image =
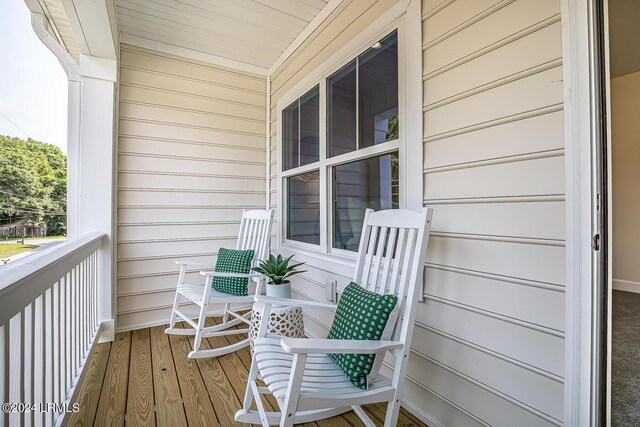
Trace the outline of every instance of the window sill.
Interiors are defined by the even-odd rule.
[[[356,262],[356,256],[355,252],[352,257],[348,254],[339,254],[323,253],[319,251],[295,245],[287,242],[280,245],[279,252],[284,256],[288,256],[295,255],[295,261],[300,262],[304,262],[313,267],[350,278],[353,276]]]

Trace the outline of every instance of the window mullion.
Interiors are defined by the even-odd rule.
[[[359,150],[359,92],[359,57],[356,57],[355,72],[356,77],[355,98],[355,124],[356,128],[355,131],[356,146],[356,150]]]
[[[297,140],[298,144],[298,167],[302,166],[301,163],[301,129],[302,125],[301,120],[301,102],[299,97],[298,102],[298,136]]]
[[[322,253],[327,253],[330,246],[328,232],[330,228],[329,219],[329,210],[331,207],[331,203],[329,199],[330,195],[330,189],[328,179],[328,171],[326,166],[327,158],[327,78],[320,80],[319,95],[320,95],[319,102],[319,147],[320,191],[320,249]]]

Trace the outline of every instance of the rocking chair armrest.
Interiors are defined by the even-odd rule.
[[[346,354],[358,353],[369,354],[377,354],[404,347],[404,344],[400,341],[355,340],[317,339],[293,338],[283,337],[281,340],[281,346],[287,353],[306,353],[325,354],[329,353]]]
[[[249,279],[262,277],[262,274],[256,273],[240,273],[222,272],[218,272],[211,270],[204,270],[200,271],[200,275],[208,277],[212,277],[216,276],[221,277],[246,278]]]
[[[180,266],[191,267],[195,267],[201,269],[211,269],[215,268],[215,266],[211,264],[195,262],[187,261],[175,261],[175,265],[176,264]]]
[[[257,294],[254,298],[255,303],[273,305],[275,304],[293,307],[311,308],[320,309],[334,310],[338,307],[335,305],[306,300],[273,297],[258,295]]]

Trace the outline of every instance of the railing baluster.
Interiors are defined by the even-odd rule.
[[[44,351],[48,354],[47,365],[45,372],[47,379],[46,395],[45,402],[55,402],[54,397],[54,391],[53,372],[54,366],[53,362],[54,358],[53,343],[53,335],[54,331],[52,326],[53,322],[53,290],[52,288],[47,291],[47,321],[48,321],[46,333],[47,333],[46,350]],[[47,415],[46,426],[53,426],[55,416],[52,412],[47,411]]]
[[[71,279],[70,284],[70,307],[71,319],[69,331],[71,334],[71,356],[69,360],[70,364],[71,376],[71,383],[73,383],[75,367],[75,357],[77,341],[77,336],[75,332],[76,320],[76,309],[77,307],[75,303],[76,285],[77,278],[76,275],[76,269],[75,267],[71,270],[70,275]]]
[[[80,315],[79,310],[80,302],[80,291],[77,286],[80,282],[80,265],[77,265],[73,270],[74,274],[73,289],[73,314],[74,318],[73,329],[73,335],[76,341],[76,347],[73,353],[73,376],[75,377],[78,367],[78,357],[80,354],[80,349],[82,346],[82,342],[80,336]]]
[[[10,376],[9,357],[10,345],[9,338],[10,338],[8,325],[4,325],[0,326],[0,343],[2,343],[2,350],[0,353],[0,367],[1,365],[0,379],[2,382],[0,385],[0,403],[5,403],[9,401],[9,390]],[[0,415],[0,426],[5,427],[9,427],[9,414],[3,411]]]
[[[33,403],[37,405],[38,410],[34,415],[34,425],[43,426],[43,414],[38,412],[44,402],[44,384],[43,380],[44,376],[44,329],[43,306],[43,296],[39,296],[33,303],[33,323],[34,327],[33,340]]]
[[[81,268],[81,273],[80,292],[81,320],[80,318],[81,330],[81,351],[79,357],[83,359],[86,346],[86,312],[85,295],[86,273],[86,264],[84,260],[80,264]]]
[[[23,378],[21,362],[21,353],[23,350],[21,342],[22,316],[22,311],[12,318],[9,323],[10,341],[9,363],[10,367],[10,376],[9,397],[8,402],[15,403],[21,403],[21,388],[20,384]],[[15,412],[11,412],[9,418],[9,425],[22,425],[19,413]]]
[[[94,328],[97,328],[99,323],[98,310],[98,276],[99,272],[98,261],[98,254],[96,251],[94,254],[94,272],[93,293],[94,321]]]
[[[66,300],[66,296],[67,286],[66,277],[62,277],[59,281],[60,290],[59,309],[60,345],[59,350],[61,361],[61,370],[59,385],[61,395],[66,395],[67,385],[67,376],[68,364],[66,358],[66,316],[67,309]]]
[[[72,386],[73,371],[71,361],[71,354],[72,338],[69,334],[71,327],[72,308],[71,303],[71,289],[72,285],[71,278],[71,272],[67,272],[65,275],[65,282],[66,286],[65,295],[65,329],[67,337],[65,344],[66,374],[65,381],[68,389]]]
[[[22,311],[21,318],[21,344],[22,348],[21,377],[22,377],[20,402],[25,403],[32,403],[31,394],[32,372],[32,362],[33,354],[32,339],[33,335],[32,330],[32,305],[28,304]],[[32,427],[32,422],[31,411],[21,413],[22,425],[26,427]]]
[[[53,344],[52,350],[54,355],[53,370],[54,402],[60,403],[62,398],[58,384],[61,380],[60,371],[61,362],[60,335],[61,332],[59,323],[60,313],[60,302],[59,283],[55,282],[52,288],[53,294],[53,319],[51,327],[52,328]]]
[[[27,378],[27,370],[25,367],[28,349],[26,345],[26,307],[21,310],[20,315],[20,360],[19,379],[20,381],[18,386],[19,396],[16,402],[24,403],[26,394],[25,385]],[[25,415],[22,410],[19,415],[21,425],[25,426]]]
[[[92,260],[91,283],[91,299],[90,304],[92,312],[91,318],[92,320],[92,326],[94,334],[96,333],[96,324],[97,324],[96,320],[97,306],[95,302],[96,294],[96,281],[97,259],[97,254],[93,252],[92,256]]]
[[[83,261],[84,270],[83,279],[83,335],[84,333],[83,350],[82,358],[84,361],[84,358],[88,349],[89,342],[89,323],[87,319],[88,311],[87,289],[88,277],[88,258]]]
[[[58,391],[59,398],[59,402],[63,402],[65,397],[66,391],[64,384],[64,351],[62,335],[65,335],[62,322],[64,316],[63,307],[63,294],[64,278],[61,278],[57,284],[57,314],[56,318],[57,336],[57,347],[56,351],[58,359],[58,376],[56,382],[56,387]]]
[[[82,302],[83,292],[83,275],[84,273],[83,262],[78,263],[78,280],[77,284],[78,296],[78,334],[79,340],[78,351],[77,356],[78,364],[79,366],[81,360],[84,346],[83,323],[83,306]]]
[[[30,370],[31,374],[30,387],[29,402],[36,405],[36,369],[37,361],[36,363],[37,355],[36,349],[37,339],[37,330],[39,327],[37,320],[37,315],[36,298],[30,305],[30,312],[31,316],[30,320],[31,324],[31,332],[30,336],[31,340],[31,357],[30,359],[31,363]],[[36,426],[36,412],[30,412],[30,419],[31,425]]]

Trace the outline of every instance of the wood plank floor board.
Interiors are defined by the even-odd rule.
[[[116,334],[114,341],[111,345],[108,363],[94,423],[97,426],[123,426],[125,422],[130,357],[131,343],[131,332],[123,332]]]
[[[93,426],[95,417],[98,407],[100,392],[102,388],[110,352],[111,347],[111,343],[103,343],[97,345],[94,352],[87,365],[85,377],[80,389],[78,402],[82,410],[76,413],[71,413],[68,425],[73,427],[88,426]]]
[[[132,336],[128,391],[127,395],[126,424],[129,425],[152,427],[156,426],[153,377],[152,368],[150,336],[150,332],[148,328],[133,331]]]
[[[241,401],[243,400],[251,364],[251,354],[248,346],[234,353],[240,364],[234,366],[233,372],[237,378],[237,381],[232,381],[236,386],[236,392],[239,396]],[[230,335],[223,337],[216,337],[216,339],[221,340],[219,345],[224,345],[233,344],[240,341],[245,337],[242,335]],[[266,411],[276,411],[278,407],[276,400],[272,395],[267,395],[263,401]],[[221,317],[213,319],[214,324],[218,324],[221,323]],[[242,329],[243,325],[238,325],[236,329]]]
[[[153,374],[154,398],[156,406],[156,419],[158,427],[187,427],[187,421],[184,407],[168,336],[164,332],[164,326],[150,328],[150,334]]]
[[[230,354],[215,358],[198,359],[197,362],[209,394],[210,399],[215,410],[221,425],[226,426],[250,426],[242,423],[237,423],[234,418],[236,410],[242,406],[234,390],[233,386],[221,363],[223,359],[227,359],[233,356]],[[214,338],[204,339],[201,346],[203,350],[219,347],[218,337],[212,337]]]
[[[355,412],[351,411],[342,415],[343,418],[353,427],[364,427],[365,425],[364,423],[358,416]],[[376,426],[382,426],[382,423],[376,422],[375,417],[371,419],[376,423]]]
[[[169,339],[171,347],[186,414],[189,426],[219,426],[216,415],[210,400],[196,361],[188,358],[187,355],[191,350],[190,337],[184,336],[171,335]]]
[[[240,426],[234,419],[234,414],[241,407],[251,362],[249,347],[217,358],[190,360],[187,356],[193,345],[193,337],[181,336],[168,336],[164,333],[165,325],[117,334],[114,342],[99,345],[89,363],[85,381],[81,386],[78,402],[82,402],[80,412],[71,416],[72,426],[121,426],[156,425],[160,427],[213,426]],[[359,427],[364,425],[352,410],[340,416],[300,425],[304,427]],[[242,340],[244,335],[210,337],[203,341],[203,348],[213,348]],[[382,426],[387,404],[375,404],[364,407],[377,426]],[[397,426],[412,426],[427,427],[402,408]],[[267,410],[271,411],[278,407],[272,395],[262,400]],[[222,319],[207,319],[207,325],[217,324]]]

